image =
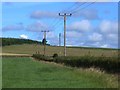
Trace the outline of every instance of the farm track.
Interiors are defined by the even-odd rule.
[[[7,56],[20,57],[31,57],[33,55],[27,54],[20,54],[8,53],[0,53],[0,56],[4,56],[2,57]]]

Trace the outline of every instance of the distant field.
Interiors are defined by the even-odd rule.
[[[71,47],[67,48],[67,55],[70,56],[80,56],[87,55],[100,56],[102,55],[110,57],[115,56],[117,56],[118,52],[117,50],[111,49],[97,49],[93,48],[95,49],[89,48],[82,48],[74,47]],[[2,52],[4,53],[8,53],[23,54],[33,54],[39,51],[40,54],[43,54],[43,47],[45,46],[39,45],[34,45],[36,44],[31,45],[27,44],[25,46],[25,44],[23,45],[17,45],[5,46],[2,48]],[[46,46],[46,54],[49,55],[54,55],[52,54],[57,53],[60,55],[58,56],[63,56],[64,49],[63,47],[51,46]]]
[[[107,88],[117,88],[118,84],[117,76],[106,74],[99,71],[93,69],[92,71],[88,69],[82,69],[70,68],[52,63],[39,62],[32,59],[33,58],[25,57],[3,57],[2,61],[3,65],[3,82],[2,80],[3,88]],[[16,45],[15,47],[17,47]]]

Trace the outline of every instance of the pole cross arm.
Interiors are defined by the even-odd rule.
[[[66,13],[62,14],[59,13],[59,16],[71,16],[72,14],[71,13],[69,14]]]
[[[40,32],[49,32],[49,30],[43,30]]]

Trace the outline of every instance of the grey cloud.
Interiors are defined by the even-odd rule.
[[[108,15],[112,12],[110,10],[104,10],[104,14]]]
[[[78,17],[82,17],[86,19],[92,20],[97,19],[99,19],[98,12],[96,9],[86,9],[88,10],[81,11],[75,14],[73,14],[73,16]]]
[[[94,20],[95,19],[99,19],[98,12],[96,9],[86,9],[88,10],[81,11],[71,15],[73,16],[71,17],[82,17],[86,19]],[[58,14],[59,12],[43,11],[37,10],[39,11],[35,11],[31,13],[30,17],[35,19],[48,18],[61,18]]]
[[[5,26],[2,28],[2,32],[3,31],[16,30],[23,30],[24,28],[23,24],[21,23],[18,24]]]
[[[58,14],[58,13],[47,11],[35,11],[31,13],[30,17],[35,19],[48,18],[56,18],[54,17],[60,18]]]
[[[26,29],[29,31],[35,32],[39,32],[43,30],[48,30],[49,27],[49,30],[52,30],[49,26],[44,23],[37,21],[39,22],[35,22],[27,26]]]
[[[3,5],[5,5],[10,6],[14,4],[13,2],[4,2]]]

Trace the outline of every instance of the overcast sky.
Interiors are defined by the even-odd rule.
[[[116,2],[109,2],[103,3],[98,2],[91,4],[92,3],[88,3],[80,2],[82,3],[70,2],[18,2],[4,2],[6,3],[2,3],[2,37],[3,37],[26,38],[41,41],[43,37],[43,33],[40,31],[45,30],[50,30],[47,34],[47,39],[50,44],[54,45],[58,45],[58,36],[60,32],[62,35],[62,46],[63,44],[63,17],[58,15],[58,13],[62,13],[61,14],[65,12],[69,13],[73,13],[71,17],[67,17],[67,36],[66,40],[67,46],[83,46],[98,47],[117,48],[118,46],[118,3]]]

